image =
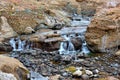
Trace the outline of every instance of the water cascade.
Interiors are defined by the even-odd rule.
[[[61,41],[59,52],[61,54],[72,54],[76,52],[74,46],[71,41],[71,37],[67,35],[63,35],[62,37],[66,40],[62,42]]]
[[[85,54],[89,54],[90,52],[88,48],[87,49],[87,44],[85,40],[82,44],[82,51],[81,52]]]
[[[76,15],[74,19],[73,17],[73,21],[71,23],[72,26],[77,26],[79,27],[67,28],[63,28],[61,31],[61,33],[62,37],[66,40],[62,42],[61,41],[59,52],[61,54],[75,54],[79,51],[80,53],[89,54],[90,52],[88,48],[87,49],[87,44],[85,40],[85,37],[84,37],[87,27],[88,26],[90,22],[90,18],[86,19],[88,18],[83,18],[82,16],[78,16],[78,18]],[[80,38],[82,41],[82,47],[79,49],[81,50],[75,50],[75,48],[72,42],[71,41],[72,38],[76,38],[74,37]],[[76,35],[77,33],[77,37]]]
[[[17,38],[11,38],[9,42],[13,49],[13,51],[20,51],[32,49],[32,42],[31,44],[29,40],[27,41],[28,40],[24,40],[22,41],[19,36],[18,38]]]

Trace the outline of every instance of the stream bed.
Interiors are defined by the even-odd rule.
[[[114,76],[120,79],[120,61],[119,63],[120,57],[116,56],[112,54],[97,53],[97,55],[87,56],[80,55],[76,55],[78,58],[78,60],[75,60],[74,58],[67,56],[63,56],[59,54],[58,53],[57,55],[58,51],[50,52],[45,51],[45,52],[41,50],[37,49],[34,53],[32,51],[24,53],[20,52],[12,52],[10,55],[10,56],[18,59],[31,71],[37,72],[38,73],[45,77],[46,77],[50,80],[77,80],[75,79],[82,80],[96,80],[100,78],[103,78],[109,76]],[[73,71],[74,72],[79,68],[81,68],[82,73],[83,74],[77,73],[81,75],[79,76],[77,75],[73,75]],[[90,74],[89,72],[85,73],[84,70],[88,70],[93,73]],[[87,79],[83,79],[84,77],[85,75],[85,78],[89,78]],[[57,77],[57,79],[53,79],[56,77]],[[42,79],[38,79],[36,80],[40,80]],[[86,75],[87,73],[87,77]],[[98,55],[99,54],[101,55]]]
[[[115,55],[111,53],[108,54],[104,53],[91,53],[89,49],[87,48],[87,44],[84,37],[86,29],[90,22],[90,18],[83,18],[80,16],[75,17],[77,16],[73,17],[73,21],[71,23],[71,27],[67,28],[66,27],[61,29],[61,35],[64,39],[65,40],[60,43],[60,47],[59,50],[57,50],[49,52],[44,50],[44,51],[38,48],[32,48],[32,43],[30,43],[28,39],[28,41],[22,41],[18,38],[12,38],[10,41],[12,48],[13,46],[13,51],[8,55],[11,57],[17,58],[19,60],[29,69],[30,73],[29,79],[32,80],[99,80],[100,78],[104,78],[101,80],[105,80],[103,79],[108,76],[112,76],[118,78],[118,80],[120,79],[120,57]],[[81,46],[79,49],[75,49],[75,45],[72,43],[72,39],[75,39],[73,38],[77,38],[81,39]],[[16,48],[16,44],[17,42],[17,46]],[[40,75],[39,76],[39,77],[36,76]],[[115,80],[117,80],[116,78]],[[76,26],[78,27],[75,27]],[[25,43],[26,42],[28,43]],[[35,74],[37,75],[34,75]]]

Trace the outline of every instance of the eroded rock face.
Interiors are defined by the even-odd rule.
[[[12,74],[18,79],[16,80],[22,80],[26,80],[27,78],[28,71],[26,67],[22,66],[24,65],[16,59],[5,56],[0,55],[0,70],[3,72]],[[17,79],[13,79],[14,80],[15,80]],[[7,79],[6,78],[6,80],[7,80]],[[9,80],[9,79],[8,78],[8,80]],[[10,80],[11,80],[11,79],[10,78]]]
[[[120,9],[119,11],[120,7],[120,1],[116,0],[115,6],[114,4],[113,6],[112,1],[111,3],[109,2],[106,4],[110,3],[110,5],[107,5],[107,6],[96,13],[94,18],[92,20],[90,25],[88,26],[87,31],[85,37],[86,35],[86,40],[91,50],[93,51],[106,52],[107,48],[108,49],[114,48],[120,45],[120,32],[119,34],[120,26]],[[112,4],[112,8],[111,6]]]
[[[17,36],[17,34],[8,23],[7,18],[3,16],[1,16],[0,19],[1,19],[0,22],[0,51],[10,51],[11,49],[10,45],[6,44],[4,44],[4,42],[5,40],[10,38],[13,37]]]
[[[102,7],[100,6],[103,6],[106,2],[106,0],[76,0],[80,5],[81,10],[81,14],[84,16],[95,16],[93,15],[97,12],[96,11],[100,10],[98,9]]]
[[[8,38],[16,36],[17,34],[8,23],[7,20],[7,18],[3,16],[1,16],[1,24],[0,37],[4,38]]]
[[[15,31],[19,34],[24,34],[24,29],[25,31],[26,27],[36,28],[38,25],[43,24],[47,25],[47,28],[57,29],[61,29],[64,25],[69,25],[70,19],[70,14],[76,13],[78,10],[80,13],[80,7],[79,3],[78,3],[74,0],[67,0],[69,1],[61,0],[51,0],[53,1],[49,0],[45,1],[42,0],[38,1],[36,0],[32,1],[34,0],[29,0],[29,2],[26,0],[10,0],[6,1],[2,0],[1,1],[0,9],[2,9],[0,13],[0,14],[5,16],[6,18],[7,16],[8,22]]]
[[[44,50],[58,50],[60,45],[60,42],[64,40],[63,39],[60,34],[60,30],[56,30],[46,29],[42,29],[33,34],[28,36],[26,35],[21,37],[22,40],[28,40],[28,37],[30,41],[33,42],[34,42],[34,47],[43,49]]]

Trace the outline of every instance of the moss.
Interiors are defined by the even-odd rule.
[[[65,69],[67,71],[72,73],[76,71],[76,68],[73,66],[69,66],[69,67]]]

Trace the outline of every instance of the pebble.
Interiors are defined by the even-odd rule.
[[[89,76],[86,74],[84,74],[80,77],[84,80],[89,80]]]
[[[78,76],[78,77],[82,75],[82,71],[80,71],[79,69],[77,70],[73,73],[73,76]]]
[[[31,71],[30,74],[31,72],[30,79],[31,80],[49,80],[45,77],[44,77],[40,74],[36,72]]]
[[[93,72],[89,70],[85,70],[85,73],[88,75],[93,75]]]
[[[100,72],[98,71],[100,70],[97,69],[93,70],[94,75],[95,74],[98,74]]]
[[[98,78],[100,76],[98,74],[94,74],[93,76],[94,78]]]
[[[65,71],[62,75],[62,76],[67,77],[70,75],[66,72]]]

